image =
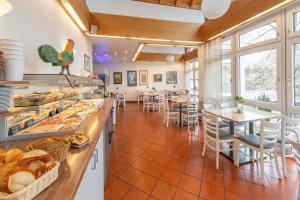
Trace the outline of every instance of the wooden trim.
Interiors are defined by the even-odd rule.
[[[202,0],[133,0],[136,1],[142,2],[146,3],[157,4],[165,6],[177,7],[189,9],[200,10]]]
[[[171,54],[163,53],[147,53],[141,52],[138,56],[135,61],[150,62],[158,62],[165,63],[167,62],[166,59],[167,56]],[[175,58],[174,62],[177,63],[182,62],[182,55],[178,54],[172,54]]]
[[[77,14],[80,19],[87,29],[89,32],[89,28],[91,24],[91,16],[90,12],[88,8],[85,0],[59,0],[59,1],[64,9],[66,10],[63,5],[64,1],[65,1],[69,2],[71,6],[72,6],[74,10]],[[75,20],[70,16],[75,23],[76,24]],[[66,12],[70,15],[67,11]]]

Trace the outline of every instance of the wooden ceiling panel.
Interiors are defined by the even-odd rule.
[[[138,1],[147,3],[151,3],[165,5],[176,7],[186,8],[191,9],[195,9],[200,10],[202,0],[135,0],[133,1]]]
[[[250,18],[254,17],[258,14],[263,12],[276,5],[285,1],[286,0],[260,0],[259,3],[255,0],[235,0],[231,5],[229,9],[226,14],[219,18],[214,20],[209,20],[202,24],[200,30],[201,34],[201,38],[204,42],[205,41],[214,36],[222,32],[243,22]]]
[[[92,13],[92,24],[98,25],[98,34],[103,35],[119,36],[132,37],[146,38],[161,39],[173,40],[196,41],[200,41],[200,28],[199,24],[187,23],[159,20],[141,18],[124,16],[105,14],[96,13]]]
[[[166,59],[169,54],[165,53],[147,53],[141,52],[138,56],[136,60],[134,61],[147,62],[167,62]],[[182,59],[182,57],[184,55],[177,54],[172,54],[175,58],[174,62],[177,63],[184,61]]]

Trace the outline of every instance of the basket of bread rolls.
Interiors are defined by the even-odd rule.
[[[57,179],[58,176],[59,162],[56,162],[52,156],[47,152],[43,150],[34,150],[26,152],[15,148],[16,149],[11,149],[6,152],[2,149],[0,149],[0,200],[31,200],[38,194],[46,188]]]
[[[26,148],[28,150],[41,149],[51,154],[54,159],[59,162],[63,162],[66,158],[69,150],[70,148],[70,143],[67,139],[63,138],[55,137],[57,138],[44,138],[36,140],[29,144]]]

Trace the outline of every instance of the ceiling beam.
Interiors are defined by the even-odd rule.
[[[193,41],[200,42],[200,28],[199,24],[187,23],[177,22],[162,20],[149,19],[133,17],[114,15],[95,13],[91,13],[92,17],[92,24],[98,25],[98,33],[96,34],[103,35],[117,36],[132,37],[144,38],[161,39],[172,40]]]

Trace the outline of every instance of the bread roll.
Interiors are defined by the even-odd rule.
[[[19,167],[16,162],[11,162],[9,163],[3,164],[3,166],[1,166],[0,175],[0,191],[6,193],[11,193],[16,192],[25,187],[31,183],[35,180],[35,177],[32,171],[23,167]]]
[[[53,158],[50,154],[45,151],[41,150],[32,150],[32,151],[25,153],[22,158],[18,163],[19,166],[28,168],[29,170],[33,171],[36,177],[39,177],[44,173],[48,171],[54,167],[55,163],[54,159]]]
[[[5,150],[1,148],[0,149],[0,164],[5,162]]]
[[[13,162],[17,162],[18,161],[22,158],[23,154],[23,151],[19,149],[15,148],[14,149],[10,149],[10,150],[6,152],[5,157],[5,163]]]
[[[23,189],[25,187],[34,182],[36,178],[35,179],[34,173],[29,170],[25,168],[17,166],[7,171],[7,172],[4,176],[2,184],[2,191],[6,193],[13,193]]]

